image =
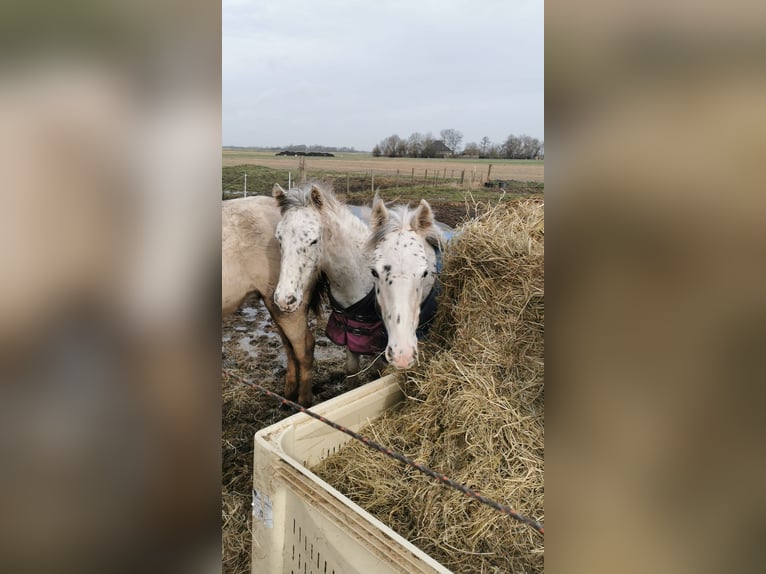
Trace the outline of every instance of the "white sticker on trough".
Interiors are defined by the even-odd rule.
[[[268,495],[260,493],[253,488],[252,503],[252,511],[253,519],[258,521],[264,524],[266,528],[273,528],[273,518],[272,503]]]

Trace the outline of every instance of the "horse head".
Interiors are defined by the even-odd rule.
[[[427,298],[436,281],[436,250],[441,244],[441,235],[435,224],[432,210],[427,201],[422,200],[415,210],[410,210],[405,206],[399,206],[389,210],[377,195],[373,204],[371,219],[371,233],[367,248],[372,250],[371,271],[375,284],[376,298],[380,314],[388,334],[388,344],[385,351],[385,358],[397,368],[404,369],[412,367],[417,361],[418,354],[416,333],[419,321],[421,302]]]
[[[276,183],[271,193],[281,207],[282,217],[276,229],[275,235],[281,247],[281,268],[278,284],[274,292],[274,302],[283,311],[294,312],[303,302],[303,294],[317,279],[323,254],[323,230],[321,212],[325,207],[326,196],[323,190],[316,184],[311,184],[286,191]]]

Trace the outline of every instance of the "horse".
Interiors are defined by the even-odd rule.
[[[303,295],[311,285],[320,283],[327,292],[333,311],[328,321],[327,334],[332,341],[346,347],[346,373],[350,375],[359,371],[359,354],[376,354],[385,335],[382,324],[375,314],[374,305],[370,305],[366,314],[355,305],[372,292],[373,282],[368,271],[368,257],[364,248],[370,231],[364,220],[365,209],[353,211],[336,198],[331,188],[315,182],[311,182],[287,191],[277,184],[272,193],[282,212],[282,218],[277,227],[276,236],[281,248],[281,271],[278,284],[274,292],[274,301],[281,310],[291,313],[302,304]],[[362,324],[366,318],[373,325],[366,327]],[[365,329],[372,332],[366,335],[360,331]]]
[[[222,315],[227,315],[237,309],[248,294],[255,293],[260,297],[275,323],[287,356],[287,367],[284,392],[285,397],[307,407],[311,405],[315,339],[308,325],[308,313],[310,308],[318,315],[321,311],[320,292],[316,284],[307,284],[301,295],[302,301],[288,313],[282,311],[275,303],[273,298],[280,274],[280,248],[275,237],[276,228],[281,216],[280,210],[273,198],[264,196],[255,196],[246,198],[222,201]]]
[[[377,304],[388,335],[385,359],[399,369],[411,368],[418,360],[418,339],[424,332],[436,311],[436,296],[438,292],[437,275],[440,270],[442,247],[451,230],[435,221],[432,209],[426,200],[422,199],[416,209],[411,210],[406,206],[397,206],[387,210],[383,201],[376,195],[373,203],[370,226],[371,232],[366,248],[371,254],[370,271],[374,282]]]

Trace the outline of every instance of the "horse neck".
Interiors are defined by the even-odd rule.
[[[324,246],[321,268],[329,281],[332,295],[341,306],[347,307],[360,300],[370,292],[373,287],[373,280],[369,271],[369,257],[365,250],[365,245],[369,232],[367,226],[344,206],[340,205],[325,215],[323,240]]]

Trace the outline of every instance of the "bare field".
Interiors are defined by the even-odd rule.
[[[495,179],[544,182],[544,162],[540,160],[510,160],[464,159],[374,158],[370,154],[339,154],[335,157],[305,157],[306,169],[310,171],[345,172],[356,173],[373,171],[377,174],[395,175],[398,169],[403,179],[411,175],[414,167],[416,177],[422,176],[425,170],[433,171],[446,169],[449,176],[454,169],[454,177],[459,177],[464,169],[468,178],[475,168],[477,176],[483,173],[485,177],[490,163],[492,165],[491,178]],[[223,166],[250,164],[297,172],[299,157],[276,157],[273,153],[244,150],[229,150],[223,149]]]

